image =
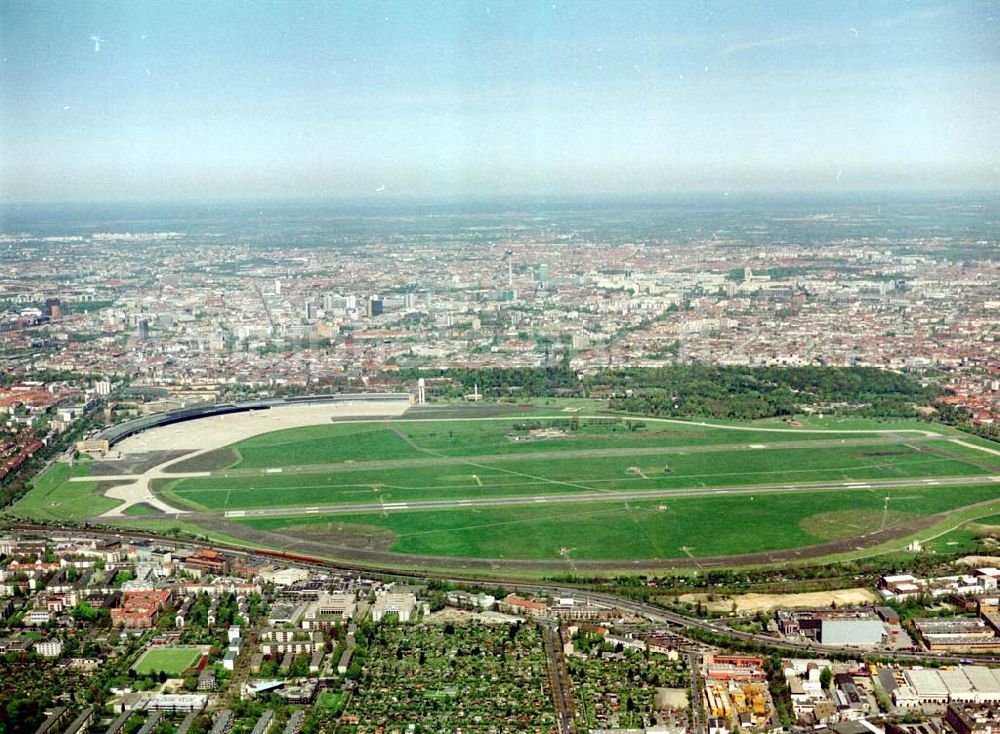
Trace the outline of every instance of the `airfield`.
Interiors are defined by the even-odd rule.
[[[563,570],[730,566],[836,557],[858,551],[884,552],[913,537],[944,542],[970,518],[1000,514],[1000,452],[988,443],[935,424],[912,421],[816,420],[732,424],[605,414],[586,404],[404,406],[395,404],[296,406],[233,416],[215,416],[152,429],[126,439],[113,449],[114,459],[53,465],[13,510],[20,517],[82,520],[152,529],[178,528],[236,542],[387,567]]]

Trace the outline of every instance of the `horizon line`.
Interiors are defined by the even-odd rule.
[[[883,188],[877,189],[832,190],[826,189],[756,189],[724,190],[694,189],[687,191],[668,190],[658,191],[617,191],[479,192],[437,192],[433,193],[387,192],[322,194],[254,194],[205,197],[173,197],[28,199],[0,200],[0,208],[44,206],[190,205],[241,204],[278,203],[282,204],[363,203],[408,203],[454,201],[479,202],[494,200],[604,199],[705,198],[725,199],[729,198],[778,197],[785,198],[800,197],[831,198],[884,196],[901,197],[1000,197],[1000,188],[956,188],[938,189]]]

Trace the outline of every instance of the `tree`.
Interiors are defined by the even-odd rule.
[[[85,601],[81,601],[74,609],[72,613],[73,619],[77,621],[92,622],[98,618],[98,610],[94,609],[90,604]]]
[[[820,682],[823,689],[829,689],[831,686],[833,678],[833,674],[829,667],[824,667],[820,674]]]

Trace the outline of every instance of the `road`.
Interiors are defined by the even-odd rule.
[[[972,656],[967,653],[955,654],[918,651],[865,650],[848,646],[827,646],[808,642],[804,643],[768,635],[750,633],[732,629],[716,620],[705,620],[676,613],[659,606],[614,595],[590,592],[564,587],[524,585],[518,584],[516,590],[521,593],[546,593],[556,596],[572,596],[579,601],[614,607],[631,612],[654,623],[689,629],[697,629],[739,642],[752,642],[795,654],[807,653],[820,655],[838,653],[854,656],[858,658],[874,657],[893,660],[950,663],[958,663],[966,659],[975,659],[979,664],[1000,665],[1000,655]]]
[[[699,671],[700,665],[699,655],[693,652],[688,654],[688,659],[690,682],[692,734],[704,734],[707,730],[705,724],[704,707],[701,694],[702,688]]]
[[[600,491],[581,493],[466,499],[434,500],[407,502],[400,501],[342,505],[322,505],[224,511],[224,518],[276,517],[315,514],[354,514],[397,511],[556,504],[598,501],[615,501],[727,495],[750,495],[831,490],[910,488],[924,486],[945,486],[1000,483],[1000,476],[973,475],[928,479],[899,479],[741,486],[633,491]]]
[[[577,734],[577,729],[575,721],[572,688],[562,651],[562,647],[558,623],[541,623],[541,628],[548,665],[553,697],[560,734]]]
[[[804,653],[819,654],[841,653],[863,659],[871,657],[901,661],[930,662],[958,664],[967,659],[974,659],[978,664],[1000,665],[1000,655],[976,656],[965,653],[958,654],[917,651],[865,650],[847,646],[828,646],[793,641],[768,635],[751,633],[732,629],[716,620],[706,620],[681,614],[656,605],[617,595],[587,591],[576,587],[512,582],[503,584],[505,588],[522,595],[547,595],[554,598],[571,597],[583,604],[589,603],[617,608],[643,618],[656,625],[709,632],[737,643],[753,642],[785,653],[798,654]],[[70,532],[81,537],[154,539],[167,545],[192,549],[203,548],[221,550],[236,556],[261,558],[255,549],[225,544],[180,540],[173,537],[138,531],[106,531],[59,526],[33,526],[15,525],[13,529],[25,529],[50,535],[57,529],[61,532]],[[285,559],[281,562],[286,566],[339,571],[352,570],[377,578],[379,573],[368,568],[355,568],[347,564],[317,559],[308,561]],[[456,578],[447,575],[422,572],[413,576],[420,579],[434,578],[491,592],[497,588],[498,579],[492,578],[479,581],[469,578]],[[399,571],[390,571],[390,578],[406,575]],[[274,562],[273,555],[267,555],[265,559]]]

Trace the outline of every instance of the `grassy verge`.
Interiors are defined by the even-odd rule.
[[[117,500],[105,497],[100,492],[100,485],[99,481],[70,482],[70,467],[63,463],[55,463],[32,482],[32,487],[27,494],[11,507],[8,514],[16,516],[46,521],[57,521],[62,520],[77,521],[111,510],[121,503]]]

